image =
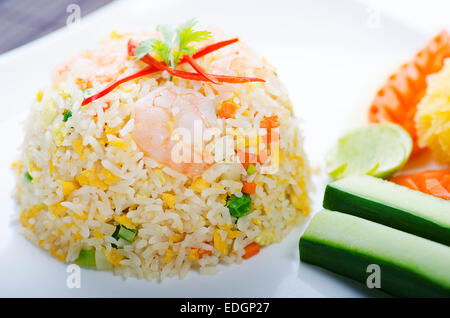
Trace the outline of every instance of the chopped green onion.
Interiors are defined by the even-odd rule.
[[[120,230],[120,225],[117,225],[115,230],[113,234],[112,233],[112,237],[118,241],[119,240],[119,236],[118,234]],[[112,247],[117,249],[120,247],[113,243],[111,245]]]
[[[67,121],[71,116],[72,118],[72,112],[69,110],[68,110],[64,112],[63,117],[64,115],[63,120],[63,122],[67,122]]]
[[[28,182],[32,182],[33,178],[29,172],[27,172],[29,171],[25,172],[24,176],[25,178]]]
[[[96,266],[95,257],[95,250],[93,246],[92,248],[88,249],[82,249],[79,254],[78,259],[77,257],[76,264],[77,264],[81,266]]]
[[[243,194],[242,197],[238,197],[234,195],[230,196],[227,200],[227,206],[231,215],[238,218],[246,215],[250,213],[252,201],[249,195]]]
[[[119,239],[121,239],[129,243],[133,242],[137,233],[137,229],[129,229],[126,227],[122,225],[117,225],[116,229],[112,236],[114,238],[119,241]],[[115,244],[112,244],[112,247],[118,249],[116,248],[121,248]]]
[[[256,171],[256,169],[254,165],[250,163],[247,168],[247,173],[249,176],[255,173]]]
[[[118,234],[118,236],[124,240],[130,243],[132,243],[134,240],[137,233],[137,230],[135,229],[129,229],[124,226],[121,225]]]
[[[120,229],[120,225],[117,225],[115,230],[113,234],[112,233],[112,237],[116,239],[117,241],[119,238],[118,234]]]

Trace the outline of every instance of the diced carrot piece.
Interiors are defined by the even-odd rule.
[[[236,110],[240,107],[231,100],[228,100],[223,102],[219,110],[218,117],[221,118],[235,118],[235,116]]]
[[[260,245],[258,243],[254,242],[252,242],[244,248],[245,253],[244,254],[242,257],[245,259],[247,259],[259,253],[260,249]]]
[[[280,126],[279,120],[277,115],[274,115],[269,117],[263,116],[265,117],[261,120],[260,127],[261,128],[268,128],[268,129],[272,128],[276,128]]]
[[[242,192],[248,194],[254,194],[256,189],[256,183],[252,182],[248,182],[244,181],[241,183],[243,183]]]
[[[198,254],[200,259],[206,255],[209,255],[207,256],[211,255],[211,251],[210,250],[206,250],[201,248],[198,250]]]

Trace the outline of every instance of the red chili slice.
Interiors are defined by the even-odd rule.
[[[221,84],[213,75],[207,74],[205,70],[199,66],[193,58],[189,56],[186,56],[186,59],[189,64],[193,67],[195,71],[200,74],[207,80],[215,84]]]
[[[83,100],[81,106],[84,106],[104,96],[113,90],[120,85],[126,82],[146,75],[154,73],[158,71],[159,70],[151,66],[148,67],[136,73],[129,76],[123,78],[115,82],[100,92],[87,98]]]
[[[257,82],[265,82],[265,80],[251,77],[240,77],[223,75],[209,74],[204,71],[194,60],[207,54],[238,41],[238,37],[233,39],[219,42],[205,47],[206,48],[201,49],[191,57],[186,55],[181,59],[180,63],[188,62],[198,73],[187,72],[173,69],[155,59],[149,54],[145,55],[141,60],[142,61],[150,66],[130,76],[123,78],[112,84],[100,92],[85,99],[83,101],[81,105],[84,106],[106,95],[120,85],[128,81],[159,71],[166,71],[171,75],[190,80],[203,81],[208,81],[216,84],[225,83],[232,83],[236,84],[240,83]],[[127,44],[128,55],[134,55],[136,47],[136,44],[130,39]]]

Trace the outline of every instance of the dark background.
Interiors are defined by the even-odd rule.
[[[81,9],[81,17],[85,16],[91,12],[113,1],[114,0],[0,0],[0,54],[27,43],[60,28],[65,26],[67,18],[70,13],[65,12],[69,4],[78,4]]]

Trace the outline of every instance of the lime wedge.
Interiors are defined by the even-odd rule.
[[[383,178],[388,177],[403,166],[407,161],[411,153],[413,144],[410,135],[403,128],[398,125],[390,123],[383,123],[369,125],[349,132],[340,138],[337,144],[328,154],[326,159],[327,163],[327,172],[335,179],[339,179],[351,175],[358,175],[365,174]]]

